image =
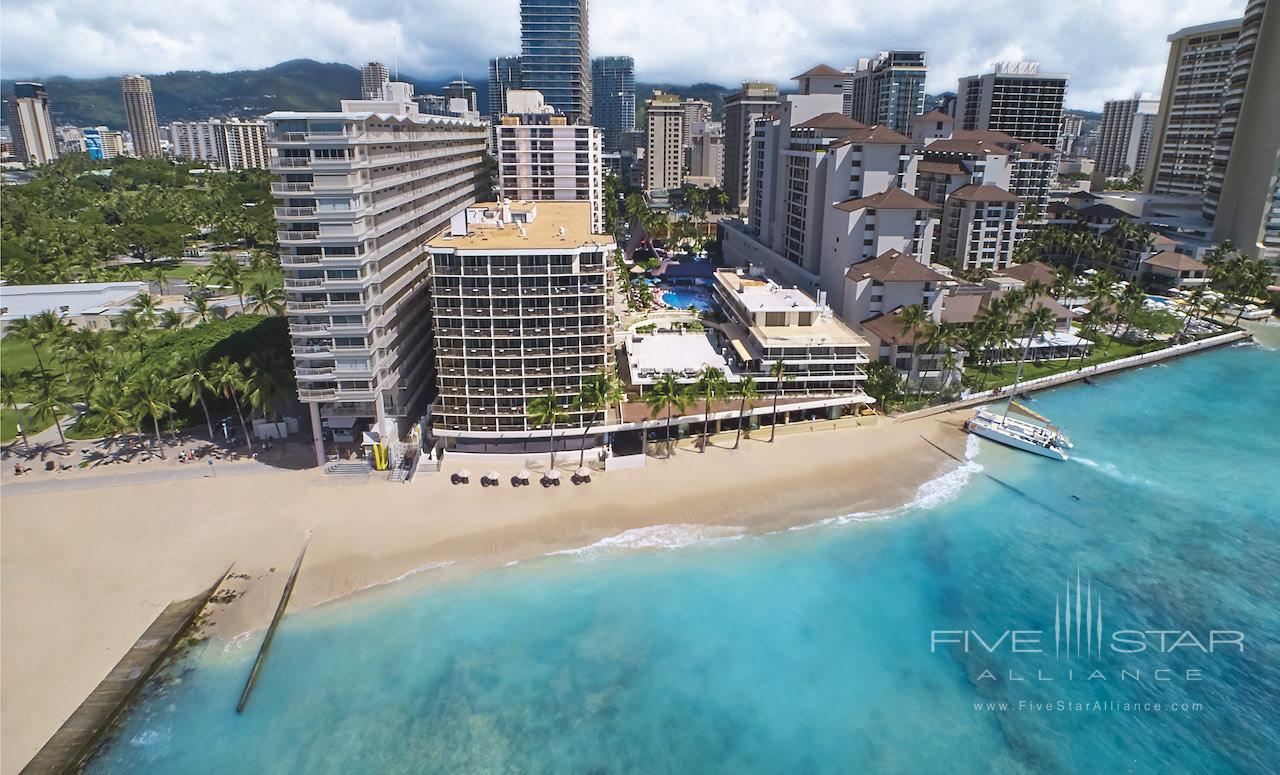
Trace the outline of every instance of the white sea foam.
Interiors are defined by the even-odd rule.
[[[172,730],[168,728],[160,729],[150,728],[140,732],[129,740],[129,745],[134,747],[145,748],[168,741],[172,736]]]
[[[814,527],[891,519],[917,509],[928,510],[934,509],[956,499],[975,474],[982,471],[983,467],[976,459],[980,450],[980,444],[977,436],[967,434],[964,464],[922,484],[911,500],[899,507],[878,510],[849,513],[790,528],[790,530],[802,530]]]
[[[411,569],[393,578],[383,581],[374,582],[354,589],[352,593],[363,591],[395,583],[428,571],[446,568],[455,565],[456,561],[444,561],[440,562],[431,562]]]
[[[632,529],[617,535],[605,538],[587,546],[550,552],[548,556],[562,555],[579,556],[591,556],[610,552],[655,549],[668,550],[741,538],[745,532],[745,528],[725,526],[712,526],[679,523],[656,525]]]

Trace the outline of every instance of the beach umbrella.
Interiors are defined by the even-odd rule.
[[[646,271],[644,267],[639,265],[635,265],[630,268],[630,273],[635,274],[642,274]]]
[[[485,474],[485,478],[492,481],[496,484],[499,480],[499,473],[495,470],[491,470]]]
[[[531,475],[528,470],[522,469],[516,474],[516,478],[520,481],[527,484],[529,482]]]
[[[553,468],[544,474],[543,479],[544,486],[555,485],[559,484],[560,475],[558,471]]]
[[[471,478],[471,473],[467,468],[462,468],[457,471],[455,475],[462,481],[467,481]]]
[[[574,474],[579,478],[585,480],[589,480],[591,475],[590,469],[584,466],[578,468]]]

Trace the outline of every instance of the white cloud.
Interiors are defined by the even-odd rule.
[[[1059,2],[931,0],[892,3],[850,0],[824,5],[798,4],[791,0],[593,0],[591,7],[592,55],[629,54],[635,57],[640,80],[685,83],[707,81],[730,85],[749,77],[782,82],[818,61],[840,67],[885,48],[923,48],[930,54],[929,91],[953,90],[958,76],[982,70],[994,61],[1025,58],[1040,61],[1043,69],[1072,74],[1068,104],[1095,109],[1105,99],[1159,88],[1167,54],[1166,35],[1181,27],[1240,15],[1244,0],[1148,0]],[[436,79],[461,73],[481,78],[489,56],[519,51],[518,0],[424,0],[411,4],[398,0],[219,0],[208,4],[141,0],[7,0],[0,29],[0,69],[5,77],[98,76],[191,69],[225,70],[262,67],[297,57],[358,64],[369,59],[391,60],[394,46],[402,71]]]

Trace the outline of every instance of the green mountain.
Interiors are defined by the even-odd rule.
[[[150,75],[159,123],[230,115],[259,116],[274,110],[336,110],[340,99],[358,98],[360,90],[359,70],[348,65],[307,60],[293,60],[263,69],[214,73],[206,71],[182,71]],[[126,128],[118,77],[83,79],[55,76],[42,80],[49,93],[51,110],[55,123],[88,126],[103,124],[116,129]],[[446,81],[415,80],[412,76],[404,76],[422,92],[437,91]],[[0,87],[6,95],[12,92],[13,80],[5,80]]]

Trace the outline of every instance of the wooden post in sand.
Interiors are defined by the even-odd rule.
[[[288,578],[273,618],[270,623],[239,701],[236,709],[237,713],[241,713],[245,707],[265,660],[276,629],[286,608],[307,549],[307,543],[304,543],[293,568]]]

